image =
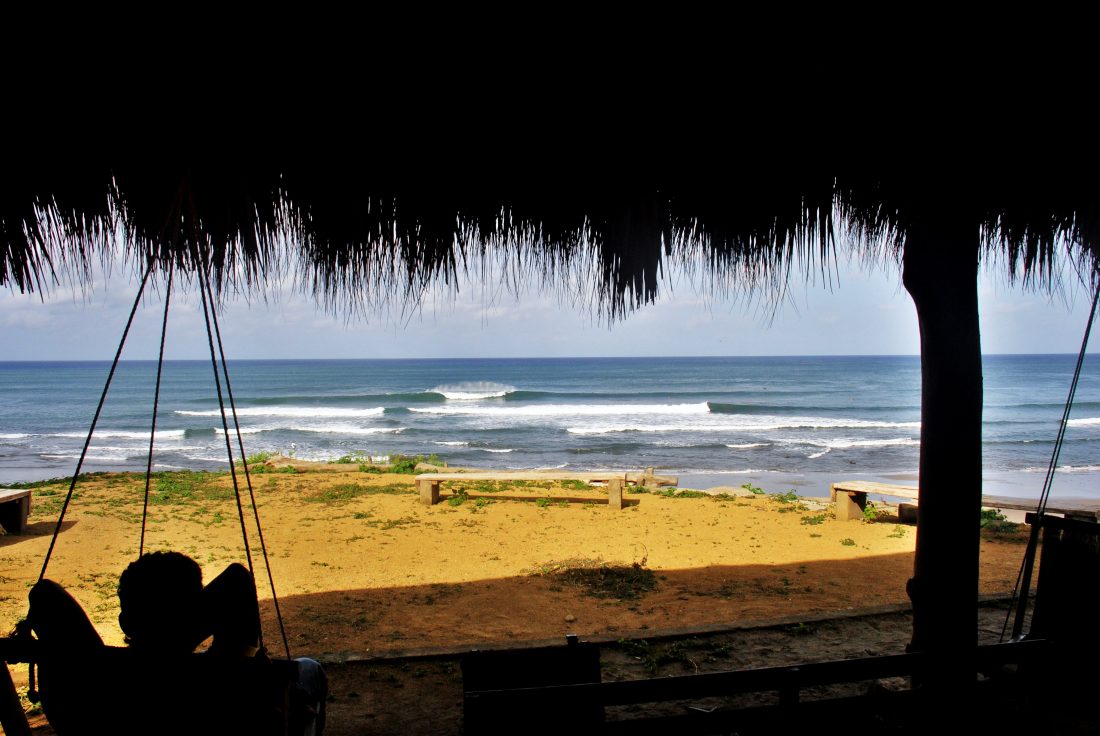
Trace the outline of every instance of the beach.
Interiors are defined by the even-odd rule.
[[[520,488],[508,492],[530,495],[531,501],[493,500],[491,492],[463,498],[463,483],[448,483],[441,504],[425,507],[416,494],[413,475],[369,472],[369,464],[320,464],[285,459],[254,467],[251,477],[291,653],[331,663],[491,645],[519,645],[561,639],[567,631],[588,638],[638,638],[676,631],[716,629],[778,619],[821,618],[884,606],[906,606],[905,582],[911,574],[915,529],[886,514],[872,523],[834,520],[826,499],[791,498],[786,488],[764,488],[762,493],[713,497],[661,489],[626,494],[627,508],[611,511],[603,489]],[[74,593],[107,643],[121,645],[115,589],[118,574],[137,555],[144,479],[137,474],[103,474],[79,482],[47,574]],[[145,549],[176,549],[197,559],[209,580],[231,562],[244,561],[240,526],[228,474],[186,472],[163,474],[154,480]],[[0,537],[0,614],[10,625],[26,614],[26,591],[38,575],[67,483],[36,487],[28,534]],[[996,594],[1011,590],[1024,548],[1020,532],[982,538],[981,593]],[[246,515],[269,650],[283,651],[254,522]],[[591,499],[592,503],[554,501],[561,495]]]

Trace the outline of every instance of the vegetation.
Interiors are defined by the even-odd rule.
[[[1015,535],[1020,529],[1020,525],[1007,520],[1004,514],[998,510],[992,509],[982,509],[980,519],[980,528],[985,532],[999,536],[1003,535],[1010,536]]]
[[[882,511],[875,506],[872,502],[868,501],[863,510],[863,515],[865,523],[875,523]]]
[[[658,582],[656,575],[645,566],[645,559],[628,565],[614,565],[598,559],[571,559],[569,560],[547,562],[534,569],[531,574],[551,577],[561,583],[581,588],[585,595],[598,598],[622,600],[635,600],[657,588]]]
[[[222,474],[199,471],[182,470],[178,471],[157,473],[153,475],[154,485],[150,497],[150,503],[157,505],[173,505],[190,503],[195,501],[227,499],[233,497],[234,493],[231,487],[213,482]]]
[[[421,455],[411,456],[406,456],[399,454],[391,454],[389,457],[389,472],[400,474],[415,474],[417,465],[421,463],[426,463],[434,465],[442,464],[441,459],[434,453],[428,456]]]
[[[755,495],[762,495],[766,492],[762,488],[754,486],[751,482],[747,482],[742,484],[741,488],[750,492]]]
[[[844,538],[840,540],[841,545],[846,546],[855,546],[856,542],[850,538]]]
[[[821,525],[825,520],[827,516],[823,513],[818,515],[808,516],[803,516],[800,522],[804,525]]]

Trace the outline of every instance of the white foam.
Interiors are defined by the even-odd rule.
[[[580,425],[566,428],[568,432],[574,434],[602,434],[622,432],[724,432],[731,433],[764,432],[791,429],[885,429],[920,428],[920,422],[886,422],[844,418],[836,419],[809,417],[741,416],[731,421],[728,417],[736,415],[718,415],[701,421],[689,421],[678,423],[647,424],[633,423]]]
[[[434,388],[430,392],[443,395],[446,399],[456,401],[474,401],[502,397],[517,390],[514,386],[489,382],[464,382],[459,384],[441,385]]]
[[[726,444],[725,447],[732,449],[750,449],[770,446],[771,443],[744,443],[742,444]]]
[[[1063,465],[1056,468],[1056,472],[1075,473],[1089,473],[1100,472],[1100,465],[1093,465],[1077,466]],[[1048,468],[1031,466],[1024,468],[1023,472],[1032,473],[1046,472]]]
[[[434,444],[443,446],[462,447],[468,447],[470,443],[466,441],[435,441]]]
[[[85,461],[98,462],[121,463],[125,462],[129,460],[129,455],[102,455],[89,453],[85,457]],[[40,457],[50,459],[80,459],[80,453],[42,453]]]
[[[98,439],[136,439],[148,441],[150,435],[148,431],[132,431],[103,429],[97,428],[93,436]],[[157,440],[184,438],[185,430],[180,430],[160,430],[156,432]],[[85,439],[88,434],[80,432],[67,432],[51,435],[59,437]]]
[[[826,447],[826,448],[816,453],[813,453],[807,456],[808,459],[817,459],[823,456],[831,451],[831,448]]]
[[[243,434],[253,434],[271,431],[288,431],[308,433],[319,433],[357,435],[390,434],[399,434],[404,431],[404,427],[391,428],[383,427],[371,427],[365,428],[352,425],[334,425],[296,426],[262,426],[243,428],[239,431]],[[224,430],[216,427],[215,432],[219,434],[224,434]]]
[[[382,407],[358,409],[331,407],[301,407],[287,406],[285,407],[258,407],[238,408],[236,412],[238,417],[280,417],[303,418],[355,418],[374,417],[382,415],[386,409]],[[202,411],[182,410],[175,410],[175,414],[183,416],[200,417],[220,417],[221,413],[217,410]],[[226,416],[231,417],[232,413],[227,409]]]
[[[482,448],[478,448],[485,452],[494,453],[509,453],[514,452],[514,449],[500,449]]]
[[[417,408],[411,408],[412,412],[429,414],[452,415],[470,415],[503,419],[541,417],[621,416],[635,416],[704,415],[709,414],[709,408],[706,402],[695,404],[659,405],[633,404],[557,404],[513,406],[441,406]]]
[[[920,445],[919,439],[907,438],[891,438],[893,439],[870,440],[841,439],[817,441],[817,440],[806,442],[808,444],[829,449],[846,449],[860,447],[916,446]]]
[[[1067,425],[1072,426],[1100,426],[1100,417],[1088,417],[1090,418],[1071,419],[1067,421]]]
[[[25,433],[4,433],[0,435],[0,440],[9,439],[22,439],[30,437],[32,435]]]

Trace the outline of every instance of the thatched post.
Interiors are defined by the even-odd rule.
[[[920,505],[913,579],[909,581],[909,593],[914,605],[914,630],[911,649],[930,653],[935,664],[926,684],[944,686],[973,683],[974,672],[971,654],[976,643],[981,492],[982,372],[977,295],[979,248],[978,224],[952,218],[932,218],[917,223],[908,230],[903,257],[903,283],[915,302],[920,327],[922,367],[921,444],[919,467]]]

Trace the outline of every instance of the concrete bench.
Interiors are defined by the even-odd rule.
[[[439,503],[441,483],[453,481],[495,481],[500,482],[521,481],[530,482],[575,480],[587,483],[606,483],[608,490],[608,504],[614,509],[623,509],[622,495],[624,486],[630,483],[647,486],[676,485],[678,481],[676,477],[654,475],[652,467],[643,472],[613,472],[520,471],[427,473],[416,476],[416,483],[421,502],[429,506]]]
[[[31,508],[32,493],[30,489],[14,489],[0,488],[0,525],[6,533],[19,534],[25,529]]]
[[[920,490],[916,487],[864,481],[844,481],[830,485],[830,497],[835,505],[836,518],[840,520],[863,519],[868,494],[905,499],[913,503],[899,503],[899,521],[912,523],[916,521],[917,505]],[[1083,500],[1064,500],[1046,506],[1046,512],[1062,515],[1066,517],[1096,521],[1100,518],[1100,503]],[[1022,498],[982,495],[982,508],[1035,511],[1036,501]]]

